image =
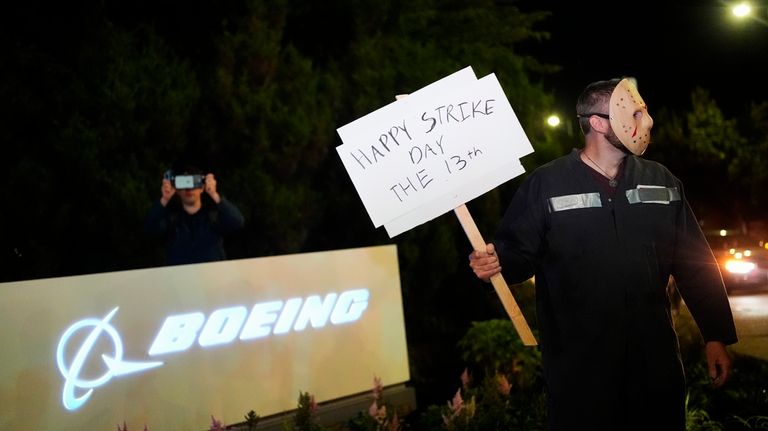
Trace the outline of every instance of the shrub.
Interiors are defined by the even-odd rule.
[[[460,377],[461,384],[453,398],[443,407],[430,406],[422,416],[421,423],[424,429],[443,429],[453,431],[492,430],[535,430],[544,428],[544,400],[540,353],[537,349],[523,346],[510,320],[491,320],[482,322],[473,322],[471,327],[458,344],[462,352],[462,357],[469,366]]]

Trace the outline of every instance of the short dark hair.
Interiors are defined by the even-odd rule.
[[[585,135],[591,131],[591,127],[589,124],[589,114],[596,113],[608,114],[601,111],[607,107],[611,96],[615,88],[622,78],[615,78],[613,79],[594,82],[590,84],[585,88],[577,99],[576,110],[580,128]]]
[[[197,165],[186,162],[175,162],[172,169],[175,175],[194,175],[196,174],[203,175],[204,173],[203,169],[199,168]]]

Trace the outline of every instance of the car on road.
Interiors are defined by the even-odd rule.
[[[706,237],[715,256],[718,261],[726,288],[729,293],[737,291],[750,290],[768,290],[768,241],[748,235],[742,234],[732,230],[723,229]]]

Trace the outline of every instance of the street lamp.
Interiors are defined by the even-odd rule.
[[[561,123],[561,121],[558,115],[555,114],[551,114],[546,120],[547,124],[551,127],[558,127]]]
[[[753,7],[748,1],[743,1],[738,3],[733,3],[729,4],[731,13],[733,17],[739,20],[745,20],[749,18],[763,25],[768,26],[768,21],[760,16],[759,10],[763,9],[758,6],[757,8]]]
[[[573,137],[573,125],[571,120],[567,118],[564,122],[558,114],[552,114],[547,117],[545,122],[550,129],[555,129],[562,130],[555,133],[565,133],[569,138]]]
[[[748,16],[752,13],[752,8],[750,4],[746,2],[742,2],[732,6],[731,11],[734,16],[738,18],[743,18]]]

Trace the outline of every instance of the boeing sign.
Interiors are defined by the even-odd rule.
[[[239,305],[216,309],[208,317],[202,312],[169,315],[165,319],[148,351],[149,356],[159,356],[186,351],[196,343],[201,347],[220,346],[239,340],[246,341],[269,336],[303,331],[310,325],[317,330],[329,324],[338,325],[358,321],[368,306],[370,294],[369,289],[359,288],[336,293],[328,293],[323,297],[316,295],[257,303],[249,310],[245,305]],[[56,362],[64,381],[62,393],[62,404],[69,411],[77,410],[87,402],[95,389],[106,384],[114,377],[141,372],[164,365],[161,361],[124,361],[124,346],[119,332],[110,322],[120,307],[115,307],[102,318],[88,318],[80,320],[69,326],[60,337],[56,351]],[[82,378],[81,373],[87,363],[94,360],[103,362],[107,369],[101,376],[91,379]],[[92,352],[100,337],[108,337],[113,347],[112,355],[104,354],[98,356]],[[83,339],[78,348],[71,348],[70,343],[78,339]],[[85,337],[73,337],[82,331],[89,331]],[[67,352],[74,352],[71,358],[67,358]]]
[[[127,423],[129,428],[161,430],[203,429],[212,415],[226,423],[235,423],[250,409],[265,417],[295,409],[297,392],[310,392],[321,403],[368,391],[373,374],[390,384],[404,383],[410,379],[396,245],[381,246],[229,260],[4,283],[0,283],[0,344],[3,348],[0,372],[0,429],[48,430],[115,429],[115,424]]]

